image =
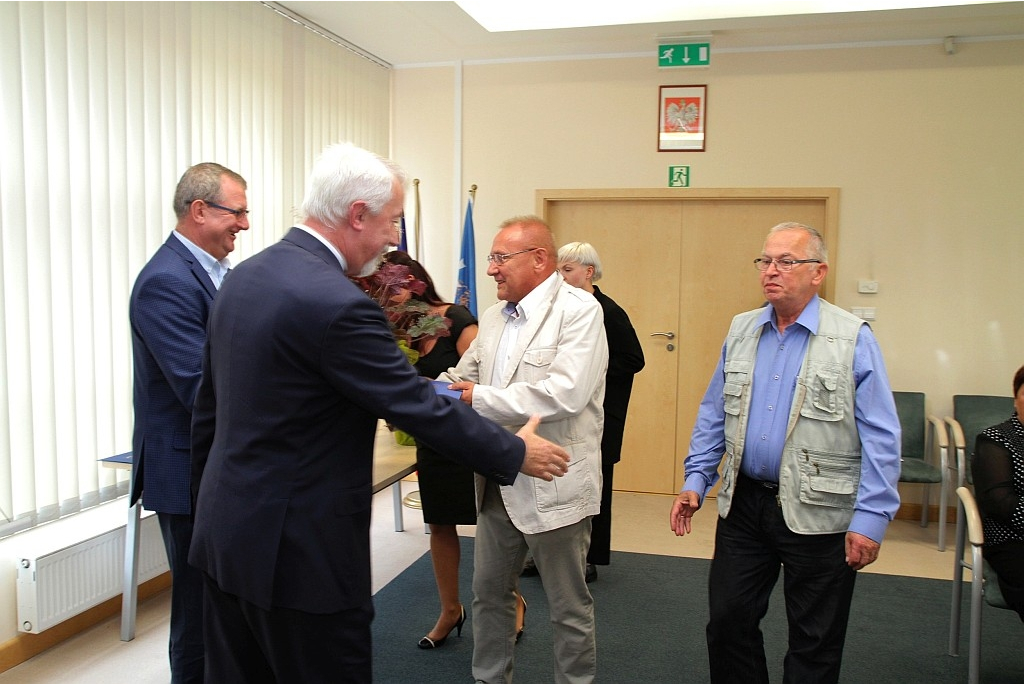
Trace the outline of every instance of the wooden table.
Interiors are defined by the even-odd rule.
[[[416,447],[398,445],[383,421],[379,421],[375,442],[373,472],[373,494],[377,493],[391,485],[396,533],[405,530],[402,506],[401,480],[416,471]],[[130,507],[126,530],[122,606],[121,641],[131,641],[135,636],[138,582],[138,560],[140,545],[139,528],[142,508],[140,500]],[[106,467],[131,469],[132,453],[128,452],[100,460]]]
[[[396,532],[404,531],[404,524],[400,481],[416,471],[416,447],[397,444],[393,434],[381,420],[379,424],[375,441],[373,477],[373,494],[377,493],[390,485],[392,486],[393,506]]]

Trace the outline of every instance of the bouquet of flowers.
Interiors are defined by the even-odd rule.
[[[420,353],[414,349],[414,343],[422,338],[433,337],[444,337],[450,335],[450,319],[430,311],[431,307],[427,302],[413,298],[412,294],[423,295],[427,284],[413,276],[407,266],[385,262],[375,273],[367,277],[351,279],[358,285],[383,309],[397,343],[413,365],[418,361]]]
[[[414,342],[427,337],[444,337],[450,335],[450,319],[430,311],[431,307],[428,303],[413,297],[425,293],[426,284],[413,276],[407,266],[386,262],[373,274],[365,278],[352,277],[353,281],[373,300],[381,307],[388,321],[397,344],[413,366],[421,355],[414,347]],[[414,447],[415,441],[413,437],[389,424],[389,428],[394,432],[396,443]]]

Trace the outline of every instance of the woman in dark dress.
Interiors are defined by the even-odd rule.
[[[454,628],[460,635],[466,614],[459,598],[460,544],[456,526],[476,524],[476,508],[473,470],[417,443],[417,465],[419,488],[424,522],[430,526],[430,549],[441,605],[441,613],[433,629],[418,642],[419,648],[432,649],[441,646]],[[448,336],[423,338],[413,342],[413,348],[421,355],[414,365],[421,375],[432,379],[455,365],[474,339],[478,330],[477,320],[464,306],[445,302],[437,293],[432,280],[422,265],[402,251],[390,251],[385,256],[385,261],[408,267],[411,275],[426,285],[423,294],[410,293],[410,297],[427,303],[431,313],[443,315],[451,321]]]
[[[600,513],[593,518],[591,541],[587,556],[586,579],[588,583],[597,579],[597,566],[610,564],[612,503],[614,465],[620,461],[625,424],[634,378],[645,366],[643,349],[627,313],[613,300],[602,292],[596,283],[602,276],[601,262],[594,246],[586,242],[571,242],[558,249],[558,270],[569,284],[587,291],[595,296],[602,308],[609,355],[604,403],[605,420],[601,444],[602,460],[602,497]]]
[[[1015,373],[1013,384],[1015,413],[1007,421],[989,428],[977,436],[975,453],[972,459],[972,472],[978,505],[982,517],[984,533],[983,556],[998,576],[1000,589],[1005,600],[1024,619],[1024,426],[1021,421],[1024,416],[1024,366]]]

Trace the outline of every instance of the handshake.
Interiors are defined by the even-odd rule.
[[[540,415],[533,415],[527,423],[515,434],[526,442],[526,454],[520,470],[524,474],[550,481],[557,477],[565,476],[569,468],[569,454],[561,447],[537,435],[536,428],[540,423]]]

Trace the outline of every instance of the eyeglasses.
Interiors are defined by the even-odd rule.
[[[486,256],[487,262],[494,264],[497,266],[501,266],[512,257],[516,255],[521,254],[535,250],[540,248],[533,247],[535,248],[528,248],[516,252],[504,254],[493,253]]]
[[[208,201],[204,200],[205,204],[211,207],[225,211],[239,218],[248,218],[249,212],[251,210],[245,209],[234,209]]]
[[[778,271],[783,272],[790,272],[796,265],[808,263],[821,263],[820,259],[800,259],[798,260],[785,258],[775,259],[764,257],[754,259],[755,268],[760,271],[766,271],[773,261]]]

